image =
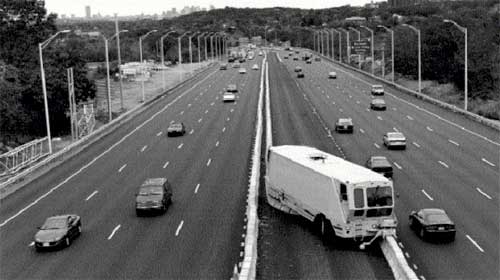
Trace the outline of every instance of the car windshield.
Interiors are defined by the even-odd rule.
[[[351,121],[347,119],[340,119],[339,122],[339,124],[344,125],[350,125],[351,123]]]
[[[404,138],[404,135],[402,133],[396,132],[392,132],[394,133],[388,133],[388,137],[391,138]]]
[[[446,214],[442,213],[433,213],[427,215],[426,218],[428,222],[434,224],[445,223],[449,223],[449,219]]]
[[[145,187],[141,187],[139,193],[139,195],[145,195],[143,196],[152,195],[161,195],[163,192],[163,188],[160,186],[147,186]]]
[[[55,229],[61,229],[66,228],[67,224],[67,218],[65,217],[60,217],[58,218],[51,218],[47,219],[43,226],[40,228],[44,230]]]
[[[372,165],[375,166],[379,167],[386,166],[390,166],[390,165],[387,159],[385,158],[372,158]]]
[[[385,104],[385,101],[380,99],[376,99],[371,102],[374,104]]]
[[[382,89],[384,88],[380,85],[375,85],[374,84],[373,89]]]
[[[182,124],[171,124],[170,127],[174,129],[178,129],[182,128]]]

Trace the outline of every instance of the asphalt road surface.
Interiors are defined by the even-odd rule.
[[[229,279],[240,258],[249,171],[249,162],[254,131],[260,79],[260,71],[250,70],[251,65],[262,62],[262,56],[241,65],[248,69],[247,74],[238,74],[237,69],[220,70],[216,67],[157,102],[143,113],[54,170],[1,201],[0,226],[1,243],[0,262],[0,279],[164,279],[168,278],[185,279]],[[71,246],[60,251],[36,253],[32,241],[35,233],[46,217],[63,213],[75,213],[82,217],[83,233]],[[166,214],[153,217],[135,217],[135,193],[142,182],[149,177],[167,177],[173,184],[173,203]],[[171,121],[182,121],[188,128],[184,137],[166,138],[166,129]],[[222,90],[230,83],[238,84],[240,92],[236,103],[222,103]]]
[[[499,249],[500,233],[499,184],[500,134],[495,130],[448,111],[395,90],[386,88],[386,95],[382,97],[388,105],[388,111],[373,111],[369,110],[371,84],[377,84],[376,81],[322,60],[311,64],[282,58],[289,52],[279,52],[279,60],[270,55],[270,75],[278,78],[271,78],[271,92],[274,144],[301,144],[312,145],[337,155],[340,149],[350,161],[363,165],[371,155],[386,155],[393,164],[396,199],[396,211],[399,221],[398,231],[399,243],[410,265],[421,279],[499,279]],[[443,208],[457,225],[457,237],[453,243],[432,242],[422,241],[408,226],[408,216],[411,210],[430,207]],[[390,131],[399,131],[405,134],[408,144],[406,150],[390,151],[383,146],[382,139],[383,134]],[[355,130],[353,135],[333,133],[335,120],[342,117],[353,118]],[[300,236],[281,241],[279,246],[293,252],[312,247],[309,241],[302,241]],[[270,221],[277,227],[289,227],[289,219],[278,215]],[[305,79],[297,79],[293,69],[297,65],[301,66],[305,74]],[[308,249],[309,255],[317,256],[323,254],[324,247],[317,245],[315,250]],[[332,130],[333,140],[324,139],[326,129]],[[337,71],[338,79],[327,79],[330,71]],[[366,278],[380,277],[366,269]],[[282,83],[282,87],[273,87],[273,82]],[[289,77],[285,77],[282,68],[287,70]],[[294,226],[301,228],[300,222]],[[281,223],[274,221],[285,219]],[[300,235],[295,232],[289,235]]]

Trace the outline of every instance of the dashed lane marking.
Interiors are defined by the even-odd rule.
[[[156,136],[160,136],[164,133],[161,131],[157,133]]]
[[[90,194],[85,200],[86,201],[90,200],[93,196],[97,194],[99,192],[96,190]]]
[[[360,128],[359,131],[364,134],[366,132],[364,130]]]
[[[200,184],[198,183],[195,188],[194,194],[195,193],[196,194],[197,193],[200,186]]]
[[[377,116],[377,119],[382,120],[383,120],[381,116]]]
[[[420,145],[418,143],[414,142],[412,144],[418,148],[420,148]]]
[[[125,164],[123,165],[119,168],[118,173],[121,173],[123,170],[127,165],[128,164]]]
[[[434,199],[423,189],[421,190],[424,195],[430,200],[433,201]]]
[[[190,129],[192,130],[189,132],[190,135],[194,133],[194,129]]]
[[[180,115],[183,115],[184,113],[184,111],[182,111],[181,110]]]
[[[112,239],[116,232],[120,229],[121,225],[120,224],[116,226],[108,237],[107,239],[110,240]]]
[[[394,164],[397,168],[401,170],[403,168],[396,162],[394,162]]]
[[[469,239],[469,240],[480,252],[484,253],[484,249],[483,251],[482,247],[479,246],[477,242],[468,235],[465,236]]]
[[[395,127],[393,127],[393,129],[394,131],[399,132],[399,130]]]
[[[169,165],[169,161],[168,161],[163,165],[163,169],[164,169]]]
[[[448,143],[449,142],[457,146],[459,146],[459,143],[456,142],[450,139],[448,139]]]
[[[181,149],[183,147],[183,143],[181,143],[178,147],[178,149]]]
[[[446,163],[442,161],[438,161],[439,163],[440,164],[446,168],[450,168],[449,167]]]
[[[201,123],[202,119],[201,117],[199,120],[198,118],[198,123]]]
[[[407,115],[407,118],[410,120],[414,120],[411,116]]]
[[[217,148],[219,145],[219,141],[217,141],[215,145]]]
[[[427,125],[426,129],[431,132],[434,130],[428,126]]]
[[[484,196],[490,200],[492,200],[492,197],[480,189],[481,188],[476,187],[476,189],[480,194]]]
[[[482,161],[493,167],[495,167],[495,164],[492,163],[484,158],[482,158]]]
[[[140,151],[143,152],[147,149],[148,146],[146,145],[142,147]]]
[[[222,132],[225,132],[226,128],[224,127],[223,126]]]
[[[184,221],[182,220],[177,228],[176,233],[175,231],[175,236],[178,236],[180,232],[180,230],[181,230],[184,223]]]
[[[211,158],[210,160],[209,158],[206,164],[206,166],[210,166],[211,162]]]
[[[380,146],[376,143],[374,143],[374,146],[378,149],[380,149]]]

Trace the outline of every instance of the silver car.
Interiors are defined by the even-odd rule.
[[[397,148],[406,149],[406,138],[403,133],[399,132],[387,132],[383,137],[383,144],[389,149],[393,148]]]

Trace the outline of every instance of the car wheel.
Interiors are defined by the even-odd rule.
[[[420,236],[422,240],[424,240],[426,236],[424,228],[423,227],[420,229],[419,236]]]

